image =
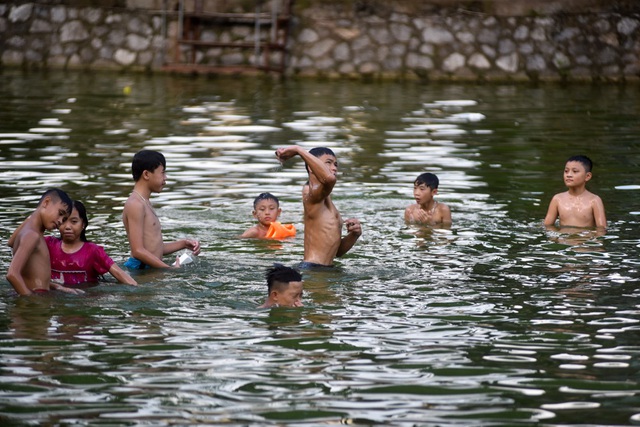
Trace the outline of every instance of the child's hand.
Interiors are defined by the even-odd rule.
[[[283,163],[297,154],[297,146],[290,146],[288,147],[280,148],[276,150],[275,154],[281,163]]]
[[[360,236],[362,233],[362,229],[361,224],[359,220],[355,218],[351,218],[346,220],[345,223],[347,230],[348,233],[352,233],[356,235],[356,236]]]
[[[185,248],[191,250],[195,256],[199,254],[201,249],[200,246],[199,242],[197,240],[185,239]]]

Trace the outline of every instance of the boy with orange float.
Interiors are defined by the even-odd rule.
[[[279,206],[279,202],[278,198],[270,193],[262,193],[254,199],[254,209],[252,213],[259,223],[245,231],[240,237],[245,238],[274,239],[282,239],[295,236],[296,230],[294,224],[281,224],[278,220],[282,210]]]

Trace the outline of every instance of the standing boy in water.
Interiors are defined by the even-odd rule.
[[[45,230],[51,230],[60,226],[70,214],[72,209],[72,200],[64,191],[54,188],[46,191],[41,197],[36,209],[18,228],[9,240],[8,245],[13,248],[14,254],[7,273],[7,278],[18,294],[23,295],[28,295],[47,292],[52,288],[71,293],[84,293],[60,285],[50,283],[51,272],[49,251],[43,235]]]
[[[586,184],[592,177],[592,161],[586,156],[579,155],[568,158],[564,171],[564,181],[569,191],[556,194],[551,201],[544,222],[546,226],[554,225],[559,216],[560,227],[595,227],[599,229],[605,229],[607,225],[604,207],[601,198],[586,189]]]
[[[407,207],[404,214],[405,221],[409,223],[430,224],[439,224],[448,225],[452,223],[450,208],[446,205],[435,200],[434,196],[438,194],[439,179],[434,173],[422,173],[414,182],[414,188],[413,193],[416,203]]]
[[[302,307],[303,305],[301,300],[303,292],[303,284],[301,274],[295,269],[279,264],[275,264],[272,268],[268,269],[266,275],[268,290],[268,296],[266,302],[258,308],[283,307]]]
[[[164,157],[160,152],[149,150],[142,150],[135,154],[132,164],[132,172],[135,183],[133,191],[125,203],[122,217],[130,246],[131,256],[124,265],[130,269],[161,268],[171,267],[162,260],[163,255],[170,254],[182,249],[190,249],[196,256],[200,251],[200,246],[198,240],[184,239],[167,243],[163,241],[160,221],[151,205],[149,198],[152,192],[159,193],[166,183],[166,162]],[[180,263],[177,259],[174,267],[179,267]]]
[[[361,225],[358,219],[354,218],[345,220],[347,234],[342,238],[343,221],[331,198],[331,192],[337,180],[338,163],[335,155],[332,150],[324,147],[313,148],[308,152],[298,145],[277,149],[276,154],[281,163],[297,155],[303,159],[309,176],[308,182],[303,189],[304,223],[305,227],[304,238],[304,261],[302,265],[307,267],[320,266],[331,266],[335,257],[340,257],[350,250],[362,233]]]

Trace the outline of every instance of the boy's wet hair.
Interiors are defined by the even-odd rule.
[[[573,161],[581,163],[584,167],[587,173],[592,171],[593,165],[593,164],[590,158],[586,156],[582,155],[574,155],[576,156],[571,156],[568,160],[567,158],[567,163],[569,162],[573,162]]]
[[[439,179],[435,174],[431,173],[424,173],[419,175],[414,182],[414,186],[425,185],[433,190],[438,189],[439,183]]]
[[[152,150],[141,150],[134,155],[132,163],[132,173],[134,181],[138,182],[144,171],[148,171],[153,172],[159,165],[166,169],[166,161],[164,156],[162,153]]]
[[[330,149],[326,147],[316,147],[309,150],[309,153],[316,157],[320,157],[324,155],[330,155],[334,157],[336,157],[335,153]],[[305,168],[307,172],[308,173],[309,173],[309,169],[307,164],[305,162]]]
[[[287,284],[291,282],[302,282],[302,277],[300,272],[293,268],[289,267],[283,265],[278,263],[274,263],[273,267],[267,269],[265,276],[267,280],[268,292],[270,294],[275,283],[280,283]]]
[[[83,227],[81,232],[80,239],[81,241],[86,242],[88,241],[85,234],[86,229],[88,226],[88,219],[85,206],[82,202],[75,200],[73,202],[73,208],[77,210],[80,218],[83,222]]]
[[[253,204],[254,208],[255,209],[257,205],[260,201],[267,200],[274,200],[279,208],[279,201],[277,197],[270,193],[266,192],[263,193],[259,194],[254,200]]]
[[[59,201],[63,203],[66,207],[67,214],[71,213],[73,205],[73,201],[67,193],[62,190],[58,188],[50,188],[43,193],[39,201],[38,206],[46,197],[50,197],[54,201]]]

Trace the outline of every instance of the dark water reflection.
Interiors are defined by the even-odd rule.
[[[4,72],[0,81],[0,229],[3,242],[32,209],[45,186],[61,186],[87,204],[91,223],[88,235],[121,264],[128,251],[119,215],[132,186],[129,170],[132,155],[143,147],[161,150],[168,158],[168,187],[153,199],[169,239],[195,234],[204,248],[197,264],[178,272],[146,272],[135,277],[142,285],[135,289],[112,283],[88,289],[86,296],[16,297],[7,281],[0,295],[0,420],[2,424],[89,425],[311,425],[349,423],[364,425],[640,425],[638,255],[640,96],[637,86],[526,86],[418,85],[411,83],[302,82],[253,79],[197,79],[108,74],[23,74]],[[294,222],[302,232],[300,190],[306,175],[299,160],[281,167],[272,155],[276,147],[291,144],[332,146],[338,154],[342,172],[333,197],[343,215],[361,218],[365,232],[355,248],[331,271],[306,273],[304,309],[255,310],[266,294],[261,272],[274,261],[294,264],[302,259],[302,236],[280,243],[235,239],[252,224],[251,202],[258,193],[269,190],[281,198],[284,222]],[[604,199],[610,226],[606,235],[546,231],[540,225],[552,194],[563,190],[561,174],[566,156],[587,153],[596,163],[590,188]],[[439,174],[441,200],[451,206],[455,225],[449,230],[405,227],[401,212],[412,200],[412,180],[425,169]],[[0,269],[7,271],[11,252],[2,247]]]

